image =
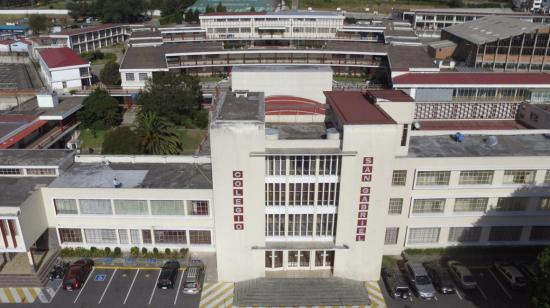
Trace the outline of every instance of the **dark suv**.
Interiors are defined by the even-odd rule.
[[[396,298],[406,299],[410,298],[411,294],[411,289],[410,291],[409,285],[404,276],[399,272],[390,268],[382,268],[382,276],[384,280],[387,289],[391,297]]]
[[[89,275],[92,270],[94,264],[93,260],[89,259],[81,259],[71,264],[63,280],[62,286],[64,290],[70,291],[78,289],[82,287]]]
[[[178,261],[168,261],[162,266],[160,274],[157,283],[157,287],[163,289],[174,288],[180,265]]]
[[[445,294],[456,293],[456,288],[455,284],[452,279],[452,278],[446,268],[437,263],[425,263],[424,266],[427,272],[431,279],[434,286],[440,293]]]

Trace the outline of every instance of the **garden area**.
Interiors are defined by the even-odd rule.
[[[82,258],[89,258],[93,259],[96,266],[99,265],[138,266],[161,266],[167,260],[178,260],[183,264],[188,256],[188,248],[174,249],[166,248],[160,250],[156,247],[150,250],[144,247],[140,248],[135,246],[128,251],[122,251],[120,247],[116,247],[113,249],[109,247],[102,248],[92,247],[89,249],[81,247],[67,248],[61,249],[59,258],[64,261],[73,262]]]
[[[153,79],[139,95],[135,103],[139,106],[135,121],[130,125],[121,126],[123,115],[123,109],[117,100],[109,95],[105,90],[97,89],[83,101],[83,106],[78,115],[81,122],[81,127],[79,139],[81,148],[84,152],[102,154],[138,155],[142,154],[157,155],[187,155],[194,154],[201,142],[205,139],[207,132],[209,110],[202,108],[202,94],[198,79],[192,76],[164,73],[156,75]]]

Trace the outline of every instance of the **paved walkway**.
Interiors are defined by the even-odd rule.
[[[0,303],[33,303],[36,301],[43,303],[48,303],[55,293],[50,293],[50,291],[45,288],[33,287],[22,288],[0,288]]]

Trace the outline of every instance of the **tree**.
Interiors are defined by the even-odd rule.
[[[48,29],[48,20],[46,16],[42,15],[31,15],[29,19],[29,25],[34,35],[40,34],[42,32]]]
[[[215,9],[208,4],[207,5],[205,9],[205,13],[210,13],[215,12]]]
[[[183,148],[183,145],[180,138],[177,133],[168,121],[164,118],[153,112],[141,112],[138,116],[138,121],[136,131],[137,135],[141,138],[140,144],[140,148],[145,154],[164,155],[173,155],[181,153]]]
[[[153,75],[153,79],[148,81],[145,88],[138,96],[137,103],[142,106],[142,112],[153,112],[175,124],[181,124],[184,118],[192,116],[193,112],[200,109],[202,100],[202,92],[197,78],[186,75],[178,75],[171,73],[162,72]]]
[[[449,3],[449,7],[454,8],[461,8],[465,6],[465,2],[464,4],[463,0],[451,0]]]
[[[120,85],[121,83],[121,79],[119,69],[119,64],[113,61],[108,61],[104,66],[100,73],[100,80],[106,85]]]
[[[532,308],[550,308],[550,247],[546,247],[537,257],[536,267],[535,271],[536,275],[529,289],[531,294],[529,303]]]
[[[78,118],[81,122],[82,128],[101,129],[106,129],[118,125],[122,120],[122,115],[117,100],[109,95],[107,91],[100,89],[95,89],[89,96],[84,99],[82,108],[78,113]]]
[[[227,12],[227,8],[220,2],[219,1],[218,5],[217,5],[215,10],[217,11],[215,12]]]
[[[254,6],[250,7],[250,12],[256,12],[256,10]]]
[[[142,154],[140,147],[140,137],[133,131],[128,127],[120,127],[113,130],[108,131],[105,135],[102,147],[102,154]]]

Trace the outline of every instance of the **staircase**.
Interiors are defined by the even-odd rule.
[[[233,304],[237,306],[319,306],[323,305],[336,306],[347,306],[370,305],[370,301],[368,297],[368,293],[361,282],[339,278],[331,277],[333,278],[265,278],[257,279],[236,283]]]
[[[51,269],[56,261],[60,251],[56,251],[55,253],[51,255],[49,259],[45,261],[36,273],[30,274],[0,274],[0,288],[11,287],[44,287],[48,280],[48,276]]]

